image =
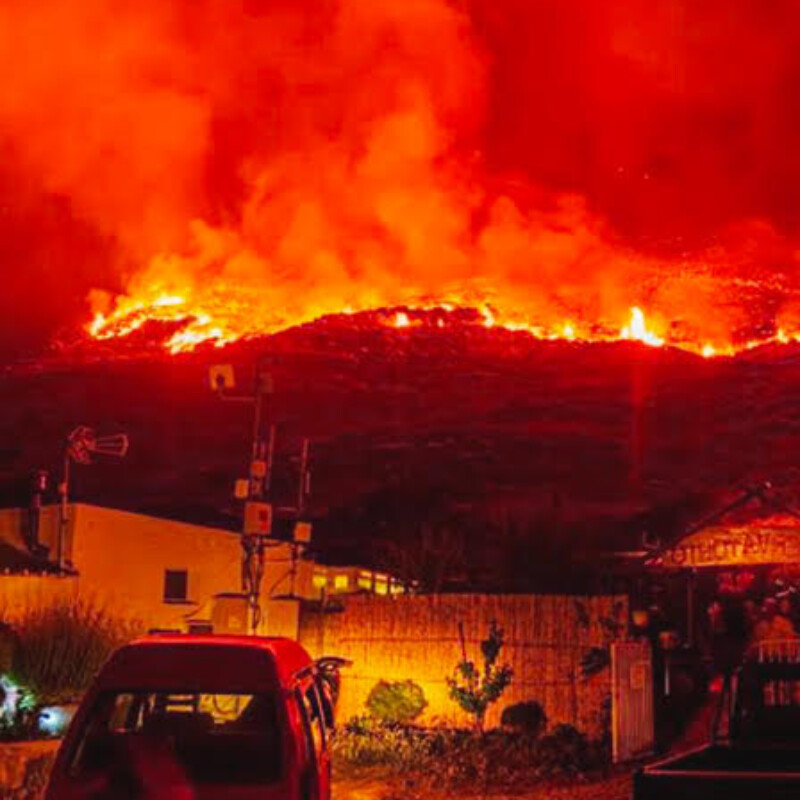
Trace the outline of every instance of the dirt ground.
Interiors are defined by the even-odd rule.
[[[631,791],[631,773],[626,771],[603,779],[579,782],[559,783],[548,782],[516,794],[488,794],[489,800],[629,800]],[[433,791],[422,793],[416,788],[410,791],[403,784],[402,779],[394,779],[372,775],[355,778],[339,778],[334,781],[333,790],[333,800],[394,800],[399,797],[408,800],[447,800],[454,795]],[[459,791],[459,800],[479,800],[480,794],[472,795]]]

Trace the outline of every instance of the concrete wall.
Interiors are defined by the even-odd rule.
[[[627,597],[434,595],[387,597],[363,596],[344,599],[344,611],[324,614],[303,610],[300,640],[314,656],[337,655],[353,660],[352,666],[344,669],[338,714],[342,720],[364,712],[367,694],[379,680],[414,680],[422,686],[429,704],[422,721],[428,723],[467,724],[468,720],[449,697],[446,680],[462,657],[458,626],[463,625],[468,657],[481,664],[479,642],[485,638],[492,618],[505,630],[505,644],[500,657],[515,670],[511,685],[486,719],[489,725],[497,724],[503,707],[522,701],[535,700],[542,704],[551,723],[568,722],[596,736],[601,733],[604,701],[610,694],[610,669],[585,678],[580,663],[591,647],[606,647],[613,638],[614,623],[620,623],[619,637],[624,636],[627,618]]]
[[[78,596],[107,610],[112,614],[140,624],[144,628],[186,628],[189,619],[212,620],[215,594],[241,592],[241,547],[238,533],[89,505],[75,504],[69,507],[64,553],[78,573],[76,578],[0,575],[0,613],[6,608],[9,616],[19,615],[26,608],[35,608]],[[311,596],[313,564],[301,561],[296,564],[293,577],[291,550],[287,543],[268,548],[262,587],[262,634],[296,636],[299,622],[298,602],[279,598],[290,593]],[[28,524],[27,509],[1,509],[0,514],[0,539],[25,552],[25,532]],[[51,561],[56,555],[60,513],[59,506],[47,506],[41,511],[39,541],[50,548]],[[164,574],[167,569],[188,571],[188,599],[186,603],[164,602]]]
[[[105,508],[77,504],[72,507],[73,537],[71,559],[80,576],[81,594],[118,611],[131,619],[141,620],[148,627],[183,628],[188,616],[201,611],[217,593],[236,591],[240,588],[240,545],[238,535],[224,531]],[[188,574],[188,600],[184,603],[164,602],[164,570],[186,570]]]
[[[214,595],[241,592],[241,546],[239,533],[90,505],[74,504],[69,507],[64,546],[65,556],[79,575],[72,585],[82,598],[146,628],[186,628],[188,619],[234,623],[226,632],[244,632],[249,629],[246,610],[235,599],[223,601],[227,608],[214,612]],[[324,576],[328,594],[357,590],[361,569],[323,567],[304,560],[292,561],[292,548],[284,542],[267,547],[262,588],[262,623],[259,633],[297,637],[299,621],[298,601],[286,599],[287,594],[312,599],[323,595],[314,578]],[[0,594],[18,606],[45,604],[46,596],[58,594],[47,581],[61,582],[65,579],[14,578]],[[0,539],[25,553],[28,510],[1,509],[0,514]],[[57,557],[60,507],[48,506],[41,511],[38,541],[49,548],[51,562]],[[188,599],[186,603],[164,602],[165,570],[186,570],[188,574]],[[373,590],[390,590],[385,575]],[[336,588],[342,576],[347,578],[347,586]]]
[[[46,577],[0,575],[0,606],[17,609],[51,603],[65,595],[76,596],[105,608],[110,614],[140,623],[144,627],[185,628],[188,617],[194,614],[210,619],[210,604],[215,593],[240,591],[241,585],[241,554],[239,538],[235,533],[96,506],[75,504],[70,506],[65,549],[67,558],[77,571],[78,577],[73,579]],[[16,509],[0,509],[0,539],[23,550],[27,512]],[[164,602],[164,578],[166,569],[186,570],[188,574],[188,598],[186,603]],[[56,505],[42,509],[39,540],[50,546],[51,559],[55,557],[60,509]]]

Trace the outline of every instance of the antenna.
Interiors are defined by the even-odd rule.
[[[270,425],[269,432],[269,437],[267,449],[266,468],[267,472],[264,481],[264,491],[267,492],[271,489],[271,483],[273,467],[276,436],[276,427],[274,423]]]
[[[67,454],[69,458],[77,463],[86,464],[92,463],[91,455],[96,454],[123,457],[127,454],[129,443],[128,436],[123,433],[115,434],[102,437],[97,437],[94,431],[86,426],[79,426],[71,432],[67,440]]]
[[[299,479],[298,485],[297,516],[298,520],[302,516],[310,488],[310,473],[308,465],[309,455],[309,439],[304,437],[301,449],[301,455]]]
[[[129,445],[129,440],[127,434],[115,434],[95,439],[90,451],[96,454],[119,457],[120,458],[124,457],[127,453]]]
[[[295,512],[295,521],[290,548],[291,565],[290,570],[290,594],[294,597],[298,568],[298,564],[302,549],[308,546],[311,536],[311,523],[301,521],[310,490],[309,445],[309,438],[304,438],[302,443],[301,450],[300,470],[298,478],[298,485],[297,506]]]
[[[87,426],[78,426],[68,435],[64,455],[62,480],[58,487],[61,503],[57,547],[57,558],[59,570],[63,572],[65,565],[64,545],[66,540],[66,530],[69,519],[69,510],[68,505],[70,482],[70,470],[72,462],[87,465],[93,463],[92,455],[112,456],[122,458],[127,454],[129,443],[128,435],[121,433],[98,437],[93,429]]]

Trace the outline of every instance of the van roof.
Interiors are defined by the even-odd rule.
[[[98,688],[171,690],[243,693],[290,687],[295,675],[312,664],[311,658],[302,646],[289,638],[221,635],[171,634],[158,634],[142,637],[117,650],[103,668],[98,678]]]

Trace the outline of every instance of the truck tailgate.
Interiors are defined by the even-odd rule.
[[[755,749],[717,746],[703,748],[650,765],[638,771],[634,777],[634,800],[665,800],[670,797],[685,800],[715,800],[720,797],[728,800],[749,799],[756,800],[800,798],[800,753],[796,750]]]
[[[633,800],[787,800],[800,798],[800,773],[792,775],[769,773],[753,773],[675,772],[642,771],[634,776]]]

